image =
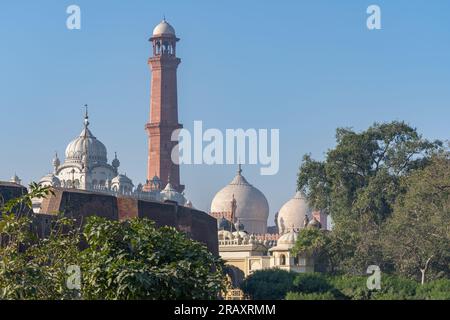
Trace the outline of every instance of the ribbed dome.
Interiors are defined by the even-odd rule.
[[[166,35],[171,35],[175,36],[175,30],[165,19],[157,25],[154,29],[153,32],[153,36]]]
[[[296,242],[298,238],[298,233],[293,230],[294,229],[289,229],[289,232],[288,232],[284,234],[277,240],[277,245],[275,246],[268,250],[270,251],[286,251],[292,249],[295,245]]]
[[[85,127],[77,138],[70,142],[67,147],[65,153],[65,162],[82,162],[85,151],[87,146],[88,160],[89,163],[98,163],[107,164],[107,151],[105,146],[103,143],[96,139],[87,127]]]
[[[278,214],[278,221],[277,219],[280,234],[286,233],[289,229],[294,228],[296,231],[304,227],[305,216],[308,216],[310,212],[305,196],[301,192],[297,192],[294,197],[283,205]]]
[[[231,204],[234,196],[236,203],[236,207],[235,218],[244,225],[245,230],[249,233],[260,234],[265,234],[267,231],[267,221],[269,213],[269,206],[266,198],[262,192],[248,183],[239,169],[238,173],[230,183],[217,193],[212,201],[210,212],[231,212]]]

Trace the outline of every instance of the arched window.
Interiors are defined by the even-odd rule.
[[[279,260],[280,258],[280,265],[286,265],[286,256],[283,254],[281,254]]]

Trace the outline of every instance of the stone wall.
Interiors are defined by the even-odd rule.
[[[27,194],[27,189],[23,186],[15,183],[7,182],[0,181],[0,206],[6,204],[9,200],[17,198]],[[30,209],[24,206],[20,207],[22,208],[16,208],[16,210],[20,211],[17,213],[25,214],[30,213]]]
[[[87,217],[94,215],[103,217],[114,220],[123,220],[136,217],[147,218],[153,220],[157,227],[164,226],[170,226],[174,227],[178,230],[184,232],[192,239],[204,243],[212,254],[218,255],[217,223],[216,219],[201,211],[177,205],[175,202],[164,202],[166,203],[139,200],[127,197],[117,197],[101,193],[97,193],[74,189],[59,189],[54,189],[55,195],[47,198],[42,203],[40,212],[47,218],[41,218],[41,223],[45,224],[49,217],[54,216],[59,212],[64,212],[66,216],[72,217],[83,223]]]

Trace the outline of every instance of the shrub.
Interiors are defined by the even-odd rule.
[[[417,299],[435,300],[450,300],[450,279],[439,279],[441,280],[436,280],[417,287],[416,294]]]
[[[344,275],[342,276],[332,276],[328,277],[330,283],[340,295],[340,299],[361,300],[366,300],[370,299],[370,291],[367,287],[366,282],[368,277],[360,276],[354,276]]]
[[[287,293],[293,290],[293,282],[297,273],[276,269],[269,269],[267,270],[260,270],[255,272],[242,282],[241,288],[245,294],[249,295],[253,300],[281,300],[285,298]]]
[[[293,292],[289,292],[286,296],[286,300],[337,300],[332,292],[316,293],[309,293]]]
[[[375,300],[408,300],[415,299],[417,286],[420,285],[416,281],[408,279],[401,277],[389,275],[382,275],[381,282],[381,291],[371,291],[371,298]]]
[[[331,290],[334,288],[330,284],[325,276],[319,273],[301,273],[296,276],[294,280],[294,284],[295,292],[304,293],[323,293]]]

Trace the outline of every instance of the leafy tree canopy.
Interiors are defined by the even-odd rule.
[[[81,230],[76,226],[75,221],[61,216],[54,219],[50,234],[45,237],[38,237],[33,228],[33,216],[15,215],[12,211],[22,204],[31,205],[32,198],[49,194],[51,190],[33,185],[29,194],[2,207],[2,216],[0,223],[0,299],[199,299],[216,299],[224,288],[223,262],[208,251],[205,246],[190,239],[184,234],[170,227],[156,228],[152,221],[145,219],[135,219],[121,222],[108,220],[94,216],[90,218]],[[81,273],[81,288],[67,286],[69,278],[72,274],[68,274],[68,266],[79,266]]]

